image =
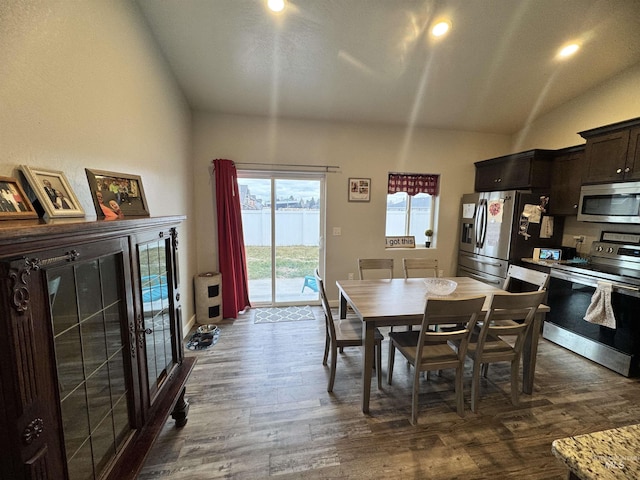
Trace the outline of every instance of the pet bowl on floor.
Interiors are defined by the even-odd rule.
[[[197,328],[197,333],[204,334],[214,334],[218,329],[219,328],[215,325],[210,324],[206,325],[202,325]]]
[[[216,344],[220,334],[220,329],[215,325],[203,325],[198,327],[185,346],[190,350],[202,350],[208,348]]]

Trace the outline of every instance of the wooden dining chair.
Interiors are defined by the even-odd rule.
[[[345,319],[340,319],[334,320],[325,290],[323,281],[319,274],[318,268],[314,271],[317,288],[318,287],[325,318],[326,335],[323,365],[327,365],[329,353],[331,353],[330,374],[327,391],[332,392],[335,379],[338,349],[342,352],[343,347],[359,347],[363,345],[363,321],[356,317],[349,317]],[[376,328],[374,336],[375,343],[374,350],[375,367],[377,376],[378,388],[382,388],[381,381],[381,344],[383,339],[383,335]]]
[[[538,308],[547,292],[543,291],[494,294],[490,307],[482,321],[480,328],[473,332],[471,339],[466,349],[466,355],[473,360],[471,403],[472,412],[477,412],[480,386],[480,375],[482,366],[498,362],[511,362],[511,398],[513,406],[518,404],[518,384],[520,361],[526,335],[531,327]],[[483,373],[486,378],[487,372],[484,368]]]
[[[550,275],[541,271],[530,269],[515,265],[510,265],[508,270],[506,279],[503,285],[503,290],[514,292],[532,291],[535,290],[540,291],[546,289],[549,283]]]
[[[403,270],[405,279],[406,278],[438,277],[438,259],[418,258],[403,258]]]
[[[372,278],[393,278],[393,268],[394,264],[393,259],[389,258],[376,259],[368,258],[358,258],[358,265],[359,277],[362,281],[365,277]],[[364,274],[366,270],[368,273]]]
[[[416,425],[418,413],[418,403],[421,372],[454,368],[456,372],[455,377],[455,387],[457,414],[464,417],[463,373],[466,350],[471,332],[482,310],[485,300],[485,296],[476,296],[462,299],[429,298],[426,302],[422,324],[419,331],[393,332],[389,334],[390,339],[388,373],[387,381],[390,386],[392,382],[393,369],[396,349],[401,353],[414,368],[413,378],[411,424]],[[450,325],[455,318],[455,324],[463,318],[467,320],[453,330],[431,331],[429,327],[444,324]]]
[[[550,275],[541,271],[531,269],[515,265],[510,265],[508,271],[507,276],[503,285],[503,290],[514,293],[517,293],[546,290],[550,279]],[[489,365],[488,363],[483,365],[482,370],[482,375],[487,378]],[[542,301],[543,303],[546,299],[546,293]]]

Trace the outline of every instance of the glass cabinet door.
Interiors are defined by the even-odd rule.
[[[170,273],[166,263],[171,259],[171,249],[170,238],[162,238],[137,245],[140,289],[142,325],[145,341],[148,387],[151,404],[155,395],[176,362],[173,348],[174,332],[172,328],[172,307],[171,294],[173,290],[170,279]]]
[[[126,439],[132,430],[129,419],[130,397],[125,370],[127,313],[123,273],[123,253],[118,253],[47,269],[46,276],[53,329],[59,394],[68,472],[70,480],[99,478],[102,471],[124,446]]]

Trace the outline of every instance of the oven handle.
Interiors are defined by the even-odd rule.
[[[612,282],[612,287],[615,288],[624,289],[629,290],[636,293],[640,293],[640,288],[636,287],[632,287],[630,286],[613,283]]]
[[[593,287],[597,287],[599,279],[594,277],[587,276],[576,273],[569,273],[551,268],[551,277],[556,278],[574,283],[577,283]],[[612,284],[612,288],[625,295],[631,295],[636,297],[640,296],[640,288],[617,283],[615,282],[608,282]]]

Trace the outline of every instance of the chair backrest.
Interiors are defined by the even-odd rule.
[[[329,337],[334,340],[336,339],[336,334],[335,327],[331,310],[324,286],[323,280],[319,274],[318,268],[315,268],[314,274],[316,282],[320,296],[321,302],[325,317],[325,324]]]
[[[405,278],[418,277],[418,278],[427,277],[438,277],[438,259],[418,258],[403,258],[403,269]]]
[[[534,288],[538,291],[545,290],[548,286],[550,275],[543,272],[522,267],[515,265],[510,265],[508,271],[506,279],[503,286],[503,290],[512,291],[513,287],[512,281],[514,279],[527,284],[532,288],[528,288],[524,291],[530,291]]]
[[[525,336],[533,321],[539,306],[543,301],[546,290],[531,292],[494,294],[489,308],[485,316],[478,337],[477,351],[482,352],[486,338],[509,336],[516,336],[515,342],[511,343],[514,353],[519,355],[523,347]]]
[[[483,295],[459,299],[429,298],[426,303],[424,314],[418,341],[418,349],[416,353],[416,358],[422,358],[422,348],[432,342],[442,343],[448,341],[455,342],[458,346],[457,353],[460,360],[465,356],[470,335],[481,314],[486,299]],[[432,331],[428,328],[434,325],[447,326],[441,330]]]
[[[358,258],[358,268],[360,279],[365,279],[364,271],[375,271],[375,278],[393,278],[393,259],[390,258],[386,259],[368,259]],[[370,278],[374,278],[372,275]]]

